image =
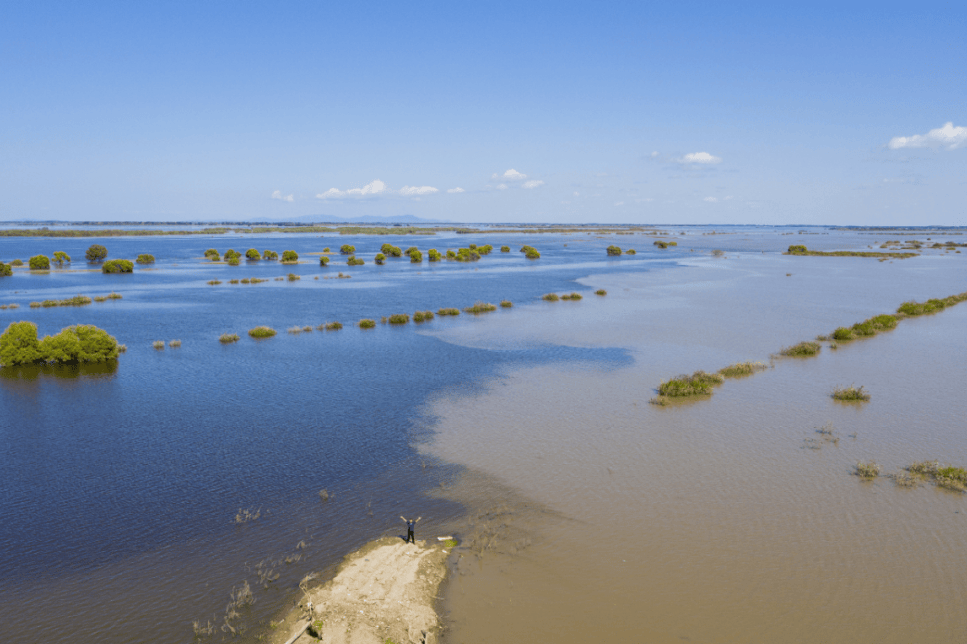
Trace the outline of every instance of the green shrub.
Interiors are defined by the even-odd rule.
[[[867,480],[871,480],[879,475],[881,468],[877,463],[872,461],[868,462],[858,462],[855,467],[855,474],[860,477]]]
[[[871,322],[877,330],[889,330],[894,328],[897,326],[898,320],[895,316],[887,314],[882,314],[870,318],[869,322]]]
[[[165,346],[165,342],[161,340],[157,340],[152,343],[153,348],[157,350],[164,350]]]
[[[500,247],[500,252],[505,253],[509,253],[510,251],[511,250],[509,246],[504,245]]]
[[[790,245],[787,252],[791,254],[804,254],[808,252],[806,245]]]
[[[478,301],[472,306],[464,308],[464,311],[468,313],[477,314],[494,311],[498,308],[495,305]]]
[[[350,255],[354,254],[356,250],[355,246],[347,244],[343,244],[340,249],[340,253],[346,255]]]
[[[382,251],[388,256],[397,257],[401,257],[403,253],[401,248],[396,246],[390,246],[388,250]]]
[[[108,252],[105,246],[98,244],[94,244],[89,247],[85,253],[85,257],[89,263],[95,263],[105,260],[108,256]]]
[[[769,366],[759,362],[746,362],[734,364],[719,370],[718,374],[724,377],[731,378],[751,375],[759,371],[765,370]]]
[[[422,253],[418,250],[412,249],[409,253],[411,263],[421,263],[423,259]]]
[[[285,250],[282,254],[282,262],[294,262],[298,261],[299,257],[296,251],[290,250]]]
[[[5,264],[0,261],[0,277],[12,276],[13,272],[11,265]]]
[[[11,266],[18,267],[23,266],[23,261],[19,259],[15,259],[11,262]]]
[[[483,256],[488,255],[493,251],[493,246],[489,244],[477,248],[479,254]]]
[[[347,264],[351,266],[362,265],[366,264],[362,258],[358,258],[354,255],[350,255],[347,259]]]
[[[112,300],[123,299],[122,295],[112,291],[112,292],[107,295],[107,298]]]
[[[275,251],[269,250],[265,250],[262,256],[263,260],[278,260],[280,255]]]
[[[375,320],[369,319],[361,319],[358,324],[359,328],[364,329],[370,329],[375,328],[376,324]]]
[[[228,262],[233,259],[237,260],[241,258],[241,253],[232,249],[230,249],[225,252],[224,257]]]
[[[227,258],[226,261],[227,265],[232,266],[238,266],[240,265],[240,261],[239,257],[233,256],[234,257]]]
[[[137,264],[152,264],[156,261],[154,256],[149,254],[139,254],[136,260]]]
[[[870,394],[866,392],[862,386],[858,388],[851,385],[848,387],[836,387],[831,394],[834,399],[842,401],[869,401],[871,398]]]
[[[784,348],[780,351],[780,355],[792,357],[805,357],[817,355],[821,351],[821,346],[818,342],[807,341],[788,347]]]
[[[664,241],[658,240],[652,243],[659,249],[667,249],[668,247],[668,243]]]
[[[660,384],[658,390],[659,396],[670,397],[684,397],[700,395],[711,395],[714,386],[721,384],[724,380],[724,376],[717,374],[712,374],[702,371],[697,371],[691,375],[683,374]]]
[[[131,261],[122,259],[117,259],[115,260],[109,260],[102,265],[102,273],[133,273],[134,264]]]
[[[898,313],[907,316],[917,316],[935,313],[943,310],[948,305],[943,300],[937,299],[930,299],[925,302],[921,303],[910,301],[903,303],[898,309]]]
[[[837,341],[849,341],[853,339],[853,332],[851,329],[844,327],[839,327],[832,333],[832,338]]]
[[[330,252],[330,247],[324,247],[323,252],[328,253]]]
[[[432,311],[416,311],[413,316],[413,322],[419,323],[433,319],[434,315]]]
[[[384,254],[384,255],[388,255],[391,254],[391,250],[395,247],[392,244],[388,243],[384,243],[381,247],[380,252]]]
[[[503,300],[500,302],[500,306],[504,308],[509,308],[513,307],[513,303],[511,301],[507,300]]]
[[[406,250],[404,254],[408,256],[409,256],[414,252],[419,252],[417,247],[413,246],[411,246]]]
[[[54,336],[47,336],[38,342],[36,325],[29,322],[10,323],[6,330],[0,337],[0,365],[11,366],[41,362],[55,363],[64,362],[101,362],[116,359],[119,351],[117,341],[105,331],[90,325],[79,325],[66,327]]]
[[[566,294],[560,297],[563,300],[579,300],[584,299],[582,295],[576,292],[572,292],[570,295]]]
[[[388,320],[390,324],[400,325],[409,323],[411,317],[407,314],[394,314],[389,316]]]
[[[207,256],[212,262],[216,262],[221,261],[221,257],[220,256],[217,252],[213,255]]]
[[[628,255],[636,255],[636,251],[634,249],[630,249],[626,251],[627,256]]]
[[[337,322],[330,322],[325,325],[325,331],[332,331],[339,330],[343,328],[343,326],[340,322],[336,321]]]
[[[48,257],[44,255],[37,255],[29,258],[29,266],[30,270],[50,270],[50,261]]]
[[[293,273],[289,273],[287,276],[288,281],[296,281],[301,280],[301,276],[298,275]]]
[[[621,248],[615,245],[611,245],[606,248],[607,255],[612,256],[618,256],[622,254]]]
[[[378,265],[383,265],[385,262],[386,258],[384,254],[382,253],[377,253],[374,259],[375,263]]]
[[[463,262],[478,261],[480,258],[480,254],[475,250],[468,248],[461,248],[456,252],[454,260]],[[449,251],[448,256],[449,258]]]
[[[240,339],[238,334],[230,333],[232,334],[226,333],[219,336],[219,341],[224,344],[232,343],[236,342]]]
[[[209,285],[220,285],[222,282],[219,280],[211,280],[206,283]]]
[[[219,256],[219,252],[215,249],[213,248],[209,248],[211,249],[207,249],[204,253],[204,257],[206,257]]]
[[[251,248],[246,251],[245,256],[247,260],[252,261],[257,261],[261,259],[261,254],[256,248]]]
[[[525,258],[533,260],[541,257],[540,253],[535,249],[532,248],[526,251]]]
[[[672,246],[676,246],[678,245],[676,241],[671,241],[667,243],[669,244],[667,245]]]
[[[275,330],[267,326],[258,326],[247,331],[250,337],[258,339],[265,338],[269,338],[274,336],[278,333]]]
[[[319,258],[320,266],[324,267],[328,266],[328,264],[330,260],[330,258],[326,256],[320,256]]]
[[[45,308],[64,306],[84,306],[92,303],[92,298],[82,295],[78,295],[71,298],[60,300],[45,300],[40,304]]]
[[[555,293],[549,293],[542,296],[542,299],[546,301],[555,302],[559,300],[561,298]]]
[[[599,289],[595,291],[595,294],[601,296],[605,296],[607,295],[607,291],[603,289]]]
[[[437,315],[442,316],[458,316],[460,313],[459,309],[455,308],[441,308],[437,310]]]
[[[854,324],[851,330],[858,336],[863,336],[867,337],[876,335],[877,330],[871,321],[868,320],[863,322]]]
[[[60,251],[56,251],[53,256],[54,258],[53,262],[59,265],[57,266],[63,266],[64,262],[69,263],[71,262],[71,257],[64,252]]]
[[[441,261],[442,257],[438,250],[434,249],[429,249],[427,252],[429,262],[437,262]]]
[[[456,253],[452,250],[447,250],[446,253],[446,258],[449,260],[455,260],[457,256],[456,257]]]

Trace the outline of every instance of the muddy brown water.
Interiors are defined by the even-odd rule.
[[[544,342],[580,347],[625,347],[635,359],[617,370],[581,364],[506,370],[474,396],[440,395],[429,404],[435,432],[422,449],[478,473],[444,494],[483,506],[509,489],[518,495],[514,540],[527,536],[527,546],[469,555],[447,584],[443,609],[448,620],[447,642],[466,644],[500,641],[557,642],[950,642],[967,638],[967,495],[926,485],[902,490],[884,476],[868,484],[851,473],[857,460],[876,460],[887,474],[920,459],[967,464],[967,304],[901,323],[894,331],[829,349],[812,359],[777,359],[774,368],[754,376],[725,382],[710,399],[662,408],[647,404],[660,380],[697,369],[716,370],[736,361],[768,360],[779,348],[894,309],[905,300],[941,297],[967,290],[967,272],[961,258],[921,258],[908,263],[845,258],[804,258],[745,254],[724,260],[696,259],[689,268],[626,276],[588,277],[584,284],[610,292],[603,302],[529,304],[512,323],[437,333],[451,343],[499,349]],[[873,396],[866,404],[840,404],[829,397],[834,385],[862,384]],[[838,442],[823,442],[816,430],[830,422]],[[522,498],[545,511],[528,511]]]

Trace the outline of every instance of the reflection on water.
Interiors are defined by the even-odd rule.
[[[43,364],[21,365],[13,367],[6,367],[0,368],[0,378],[9,381],[34,381],[43,376],[59,379],[75,379],[80,377],[97,378],[103,378],[112,376],[117,372],[118,366],[117,360],[97,363],[79,363]]]

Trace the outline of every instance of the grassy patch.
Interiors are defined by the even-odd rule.
[[[608,292],[604,289],[599,289],[595,291],[595,294],[599,296],[606,296]]]
[[[622,253],[622,249],[615,245],[611,245],[607,247],[606,252],[608,256],[620,256]]]
[[[221,343],[226,344],[237,342],[240,339],[238,334],[232,333],[227,333],[220,335],[219,340]]]
[[[256,339],[269,338],[274,336],[278,333],[275,330],[267,326],[260,326],[253,328],[248,331],[249,336]]]
[[[873,461],[865,462],[860,461],[855,466],[854,473],[861,478],[865,480],[872,480],[878,476],[881,470],[880,465]]]
[[[919,256],[917,253],[890,253],[871,251],[810,251],[803,245],[791,245],[785,255],[808,256],[837,257],[867,257],[885,259],[902,259]]]
[[[744,362],[742,363],[736,363],[719,370],[718,374],[727,378],[732,378],[748,376],[761,371],[768,369],[768,365],[758,362]]]
[[[106,261],[102,265],[102,272],[107,274],[112,273],[132,273],[134,266],[132,261],[120,259]]]
[[[155,257],[150,254],[138,254],[136,261],[139,264],[151,264],[155,263]]]
[[[780,355],[790,357],[808,357],[817,355],[821,351],[821,346],[818,342],[810,341],[805,341],[792,346],[783,348],[779,353]]]
[[[437,310],[437,315],[442,316],[456,316],[460,315],[460,310],[456,308],[441,308]]]
[[[164,350],[165,346],[165,342],[160,340],[156,341],[155,340],[152,344],[153,348],[157,350]]]
[[[431,320],[435,317],[432,311],[416,311],[413,316],[413,322],[420,323]]]
[[[206,283],[209,285],[219,285],[223,283],[219,280],[211,280]]]
[[[370,329],[375,328],[376,324],[375,320],[369,319],[361,319],[358,324],[359,328],[364,329]]]
[[[555,293],[549,293],[542,296],[542,300],[554,302],[559,301],[560,297]]]
[[[173,348],[180,348],[182,344],[181,340],[172,340],[170,341],[169,341],[168,345]]]
[[[661,383],[658,389],[659,396],[672,397],[685,397],[711,394],[714,386],[720,385],[724,381],[724,377],[718,374],[712,374],[702,371],[697,371],[691,375],[683,374]]]
[[[301,280],[301,276],[297,275],[293,273],[289,273],[287,277],[287,280],[291,282],[292,281],[296,281]]]
[[[478,301],[473,305],[469,307],[464,308],[465,312],[473,314],[477,314],[494,311],[498,308],[495,305]]]
[[[333,321],[335,322],[330,322],[325,324],[325,331],[334,331],[342,329],[343,325],[337,321]]]
[[[848,387],[838,387],[834,389],[831,395],[834,399],[842,401],[868,401],[871,399],[871,395],[867,392],[865,390],[863,386],[858,387],[851,385]]]
[[[561,295],[560,298],[562,300],[579,300],[584,299],[582,295],[576,292],[571,292],[573,293]]]
[[[513,307],[513,303],[511,301],[507,300],[502,300],[499,305],[503,308],[511,308]]]
[[[409,323],[410,319],[410,315],[403,313],[398,314],[394,314],[389,316],[388,320],[389,324],[400,325]]]

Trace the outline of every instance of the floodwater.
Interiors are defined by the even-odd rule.
[[[114,258],[154,253],[156,268],[124,276],[62,270],[35,276],[22,271],[0,283],[0,304],[19,303],[20,309],[0,311],[0,325],[26,318],[50,334],[71,323],[95,323],[129,346],[115,369],[19,369],[0,372],[0,641],[25,641],[40,629],[48,642],[192,642],[192,619],[217,626],[211,641],[234,639],[223,625],[229,592],[248,580],[257,602],[229,623],[245,642],[272,631],[267,623],[292,603],[299,577],[326,569],[364,542],[399,530],[399,514],[422,514],[424,534],[454,531],[466,541],[442,602],[449,642],[548,641],[947,641],[967,636],[962,553],[967,545],[966,496],[933,488],[897,489],[887,478],[864,484],[850,473],[856,460],[876,459],[887,472],[924,458],[967,463],[965,306],[901,323],[896,330],[803,360],[776,359],[774,369],[718,387],[712,399],[662,408],[647,404],[659,382],[675,374],[768,357],[782,347],[895,308],[900,302],[967,291],[965,255],[932,251],[905,261],[781,256],[788,243],[856,250],[896,234],[784,235],[785,229],[738,228],[714,237],[694,228],[669,252],[653,249],[650,236],[518,235],[367,237],[296,235],[53,240],[0,238],[0,261],[63,249],[78,260],[90,243],[104,243]],[[370,259],[386,241],[422,249],[508,243],[514,253],[495,253],[474,264],[409,264],[405,258],[374,267]],[[363,331],[351,326],[359,318],[503,299],[516,306],[489,314]],[[306,264],[209,265],[198,258],[207,247],[297,249]],[[125,299],[78,308],[30,309],[28,302],[115,290]],[[321,268],[310,253],[352,242],[367,266]],[[858,407],[830,400],[832,386],[863,384],[874,398]],[[347,324],[340,332],[287,334],[285,328],[334,320]],[[252,341],[244,331],[263,323],[281,332],[270,340]],[[829,421],[840,441],[816,445],[816,429]],[[549,291],[583,293],[581,301],[542,302]],[[612,242],[639,253],[608,260],[603,249]],[[515,251],[526,242],[543,252],[533,263]],[[238,510],[262,511],[258,520],[237,525]],[[229,278],[269,278],[260,285],[229,285]],[[236,346],[216,342],[224,331],[244,336]],[[158,340],[181,339],[182,348],[151,349]],[[260,585],[259,563],[281,577]],[[274,281],[292,271],[300,281]]]

